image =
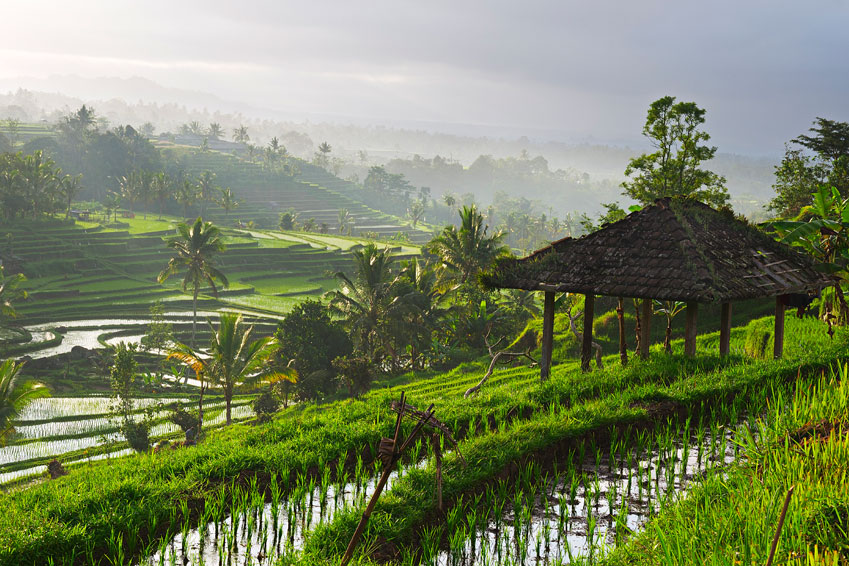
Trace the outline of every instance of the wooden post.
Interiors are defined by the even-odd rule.
[[[652,311],[652,299],[643,299],[642,305],[641,324],[640,347],[640,357],[643,359],[649,359],[650,333]]]
[[[583,372],[589,372],[592,356],[592,342],[593,328],[594,306],[594,294],[585,294],[583,334],[581,361],[581,367]]]
[[[775,313],[774,349],[774,359],[780,359],[783,354],[784,331],[785,321],[785,311],[784,296],[776,296]]]
[[[720,340],[720,356],[727,356],[730,351],[731,316],[732,312],[732,305],[729,301],[721,304],[721,317]]]
[[[685,355],[689,357],[694,357],[696,352],[697,323],[698,307],[698,303],[694,301],[688,301],[686,308],[685,348]]]
[[[619,296],[618,305],[616,310],[618,318],[619,328],[619,347],[621,365],[626,366],[628,362],[628,356],[625,329],[624,306],[624,298]]]
[[[434,452],[436,469],[436,486],[437,510],[441,512],[443,510],[442,487],[442,455],[440,445],[440,440],[438,432],[435,432],[432,437],[433,448]]]
[[[543,328],[541,349],[540,372],[541,381],[549,380],[553,346],[554,311],[555,297],[554,291],[545,291],[544,298]]]

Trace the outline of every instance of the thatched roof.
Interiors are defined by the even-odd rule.
[[[525,258],[501,259],[490,273],[483,274],[482,281],[488,287],[585,293],[612,296],[705,302],[719,302],[766,297],[794,293],[813,293],[831,284],[829,279],[814,269],[812,259],[737,219],[729,212],[717,211],[704,204],[689,199],[665,198],[595,232],[577,239],[565,238],[537,251]]]

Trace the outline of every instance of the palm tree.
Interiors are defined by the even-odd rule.
[[[67,204],[65,217],[68,218],[70,214],[72,200],[80,190],[81,186],[82,175],[73,176],[69,175],[65,175],[60,182],[60,191]]]
[[[441,306],[444,293],[438,288],[436,271],[425,261],[413,258],[402,264],[402,268],[393,285],[394,298],[388,313],[396,326],[395,336],[407,336],[409,340],[411,368],[416,369],[421,354],[431,347],[433,334],[443,322],[450,309]]]
[[[0,322],[4,318],[16,318],[17,313],[14,308],[13,303],[19,300],[25,300],[28,295],[27,291],[20,288],[20,285],[28,280],[22,272],[6,277],[3,266],[0,264]]]
[[[217,332],[210,321],[209,325],[213,335],[210,347],[209,378],[223,390],[226,409],[226,424],[231,425],[231,403],[235,387],[241,383],[258,380],[270,372],[265,367],[265,363],[275,352],[277,344],[273,337],[265,337],[250,343],[250,337],[253,327],[244,325],[241,313],[221,313]]]
[[[178,187],[175,197],[178,203],[182,205],[184,210],[184,217],[188,219],[188,210],[196,201],[198,194],[197,187],[191,179],[183,179],[182,183]]]
[[[166,267],[158,276],[158,281],[162,283],[185,266],[186,271],[182,284],[183,292],[192,287],[193,305],[193,318],[191,344],[193,348],[195,343],[197,316],[197,300],[201,286],[204,282],[208,283],[214,296],[218,298],[217,280],[225,287],[230,286],[226,276],[213,265],[214,256],[225,249],[220,230],[210,222],[204,222],[199,216],[192,226],[182,223],[178,224],[177,229],[180,234],[168,241],[168,246],[174,250],[176,255],[171,259]]]
[[[211,123],[208,128],[207,133],[208,137],[214,140],[217,140],[222,137],[224,133],[223,129],[219,123]]]
[[[428,250],[441,258],[445,279],[464,285],[472,281],[477,274],[490,266],[496,258],[509,252],[509,248],[502,244],[504,234],[500,231],[491,236],[487,235],[488,226],[484,225],[482,216],[477,210],[476,205],[466,206],[460,211],[461,225],[459,229],[452,225],[444,228],[441,234],[430,241],[427,245]]]
[[[219,189],[221,197],[215,201],[220,206],[225,210],[225,218],[228,217],[230,212],[238,207],[240,203],[235,197],[230,187],[225,188],[227,189]]]
[[[201,215],[205,215],[206,203],[210,201],[215,191],[219,188],[215,183],[216,174],[209,171],[205,171],[198,177],[198,190],[201,203]]]
[[[343,208],[339,210],[338,215],[338,220],[339,230],[340,234],[350,231],[354,222],[353,217],[348,210]]]
[[[37,398],[50,395],[48,389],[42,384],[35,382],[19,382],[20,372],[24,363],[17,364],[11,359],[0,364],[0,444],[5,445],[8,436],[14,432],[13,421],[26,404]]]
[[[161,221],[165,201],[171,196],[173,183],[171,178],[164,172],[160,171],[153,176],[151,180],[151,195],[154,200],[158,202],[159,206],[159,218]]]
[[[248,128],[244,125],[241,125],[233,130],[233,138],[235,142],[240,143],[246,143],[250,141],[250,137],[248,132]]]
[[[335,276],[339,282],[341,289],[327,293],[331,311],[341,316],[349,327],[356,346],[370,359],[376,359],[381,345],[391,350],[389,338],[386,332],[387,326],[386,312],[393,300],[393,279],[390,268],[392,263],[391,251],[387,248],[379,249],[375,244],[371,243],[360,249],[352,252],[356,266],[354,279],[342,272],[337,272]]]
[[[166,359],[175,359],[194,371],[200,386],[198,412],[197,437],[199,437],[202,428],[203,420],[203,400],[204,392],[208,387],[206,383],[208,374],[210,369],[207,360],[201,356],[192,348],[184,344],[177,343],[173,351],[171,351]]]

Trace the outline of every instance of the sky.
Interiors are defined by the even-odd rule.
[[[721,151],[765,155],[781,154],[785,142],[807,130],[816,116],[849,121],[849,2],[840,0],[782,1],[714,0],[710,2],[640,0],[548,1],[306,1],[147,0],[143,2],[27,0],[4,5],[5,24],[0,39],[0,80],[6,87],[52,76],[147,78],[169,88],[198,91],[264,109],[379,123],[415,122],[480,125],[515,134],[558,136],[567,140],[621,144],[638,143],[648,104],[665,94],[692,101],[707,110],[706,128]]]

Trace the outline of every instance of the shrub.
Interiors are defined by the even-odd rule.
[[[131,448],[138,452],[146,452],[150,449],[149,428],[146,422],[136,422],[132,420],[126,420],[122,427],[122,432],[129,444]]]
[[[265,391],[258,397],[254,400],[252,405],[259,421],[260,422],[266,422],[270,419],[272,414],[278,411],[280,406],[280,400],[269,391]]]
[[[333,359],[333,366],[339,374],[338,379],[346,384],[352,397],[357,397],[368,390],[371,384],[373,378],[371,369],[371,363],[368,359],[361,357],[350,357],[344,356]]]
[[[185,433],[198,426],[199,420],[197,413],[187,411],[182,407],[178,405],[174,405],[172,409],[172,413],[168,416],[168,420],[181,428],[181,430]]]

